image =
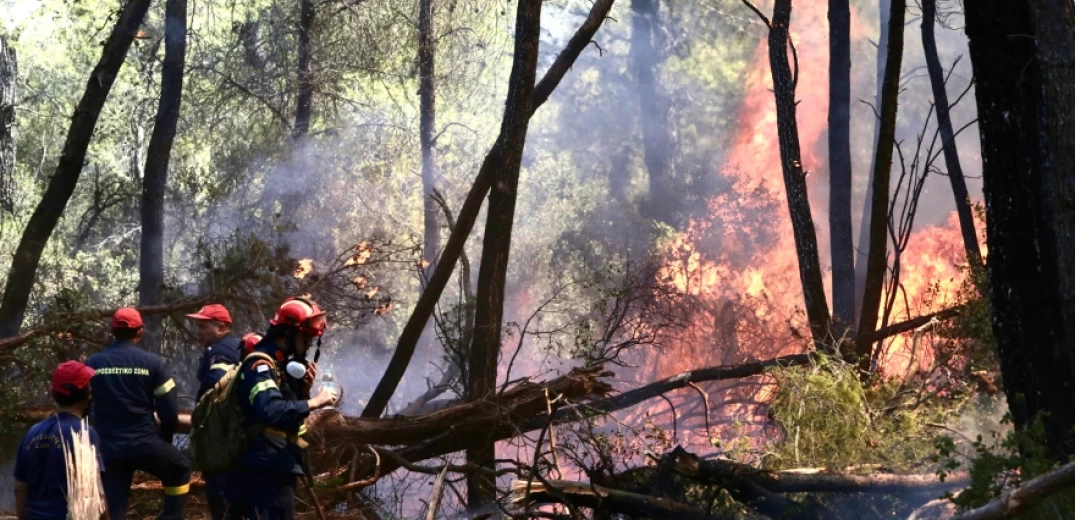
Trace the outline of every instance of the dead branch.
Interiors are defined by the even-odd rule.
[[[952,520],[1000,520],[1014,517],[1026,511],[1046,499],[1059,492],[1075,487],[1075,462],[1064,465],[1056,470],[1039,476],[1027,482],[1020,487],[1006,491],[998,498],[984,506],[956,516]]]
[[[661,519],[689,520],[693,519],[702,520],[711,517],[702,511],[676,501],[614,489],[583,482],[559,480],[547,480],[541,483],[535,482],[517,481],[512,484],[512,502],[516,505],[528,505],[523,503],[526,490],[530,489],[529,497],[532,503],[564,503],[566,499],[576,506],[595,508],[637,516]]]

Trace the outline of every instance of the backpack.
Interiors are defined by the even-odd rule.
[[[192,428],[189,437],[189,443],[194,469],[205,474],[215,474],[233,469],[238,466],[240,458],[246,450],[247,442],[253,432],[244,423],[244,415],[239,402],[241,397],[237,391],[240,368],[248,360],[253,358],[267,360],[276,368],[275,362],[271,356],[260,352],[251,352],[238,364],[232,366],[218,382],[201,397],[191,415]]]

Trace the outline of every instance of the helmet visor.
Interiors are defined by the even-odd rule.
[[[319,337],[323,335],[324,331],[327,327],[327,322],[323,313],[309,318],[303,327],[303,332],[309,335]]]

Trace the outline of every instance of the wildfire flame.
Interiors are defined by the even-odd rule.
[[[374,311],[374,315],[381,316],[386,314],[392,310],[394,303],[390,300],[385,303],[377,307]]]
[[[368,278],[364,276],[358,276],[351,280],[356,289],[360,290],[365,289],[368,284]]]
[[[297,262],[297,265],[293,275],[296,279],[303,279],[312,271],[313,267],[313,263],[312,259],[302,259]]]
[[[372,254],[372,249],[369,241],[364,241],[354,246],[355,253],[345,262],[345,266],[357,266],[366,264],[369,260]]]
[[[368,300],[372,299],[379,293],[380,289],[379,287],[373,287],[373,288],[366,292],[364,297]]]

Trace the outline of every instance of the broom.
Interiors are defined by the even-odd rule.
[[[62,442],[66,468],[67,484],[68,520],[99,520],[106,511],[96,449],[91,442],[88,423],[83,418],[80,430],[71,430],[71,446],[66,442]]]

